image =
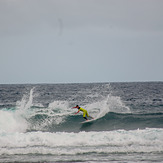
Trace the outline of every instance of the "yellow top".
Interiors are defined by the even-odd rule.
[[[79,110],[79,111],[86,112],[86,110],[80,107]]]
[[[89,116],[87,110],[84,109],[80,107],[78,110],[83,112],[83,117],[87,116],[88,118]]]

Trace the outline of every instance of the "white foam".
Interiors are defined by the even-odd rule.
[[[0,110],[0,133],[3,132],[11,133],[14,132],[22,132],[26,131],[28,125],[25,119],[19,115],[15,112],[11,111],[6,111]]]
[[[47,154],[55,154],[59,155],[66,154],[73,154],[91,152],[102,153],[100,152],[109,153],[132,153],[134,152],[139,153],[143,152],[147,153],[154,152],[163,152],[163,129],[146,129],[144,130],[138,130],[130,131],[120,130],[116,131],[98,132],[88,132],[72,133],[60,132],[56,133],[42,132],[15,133],[11,134],[0,134],[0,155],[5,154],[26,154],[30,153]]]

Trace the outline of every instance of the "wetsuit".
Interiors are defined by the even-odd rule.
[[[80,106],[78,110],[83,112],[83,119],[84,117],[87,121],[87,118],[85,116],[89,117],[87,110],[86,110],[82,108]]]

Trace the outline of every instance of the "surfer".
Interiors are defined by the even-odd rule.
[[[94,118],[88,115],[88,113],[87,110],[84,109],[80,107],[77,104],[76,107],[73,107],[73,108],[77,108],[78,109],[78,112],[74,113],[76,114],[79,113],[81,111],[83,112],[83,117],[84,119],[88,120],[88,118],[87,117],[89,117],[93,119]],[[86,117],[86,116],[88,116]]]

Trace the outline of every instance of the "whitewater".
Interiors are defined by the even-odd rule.
[[[145,82],[143,83],[100,83],[78,84],[43,84],[9,85],[0,85],[0,162],[163,162],[163,82]],[[81,124],[84,120],[81,113],[75,115],[76,109],[71,108],[77,104],[87,110],[89,114],[97,119],[89,123]]]

